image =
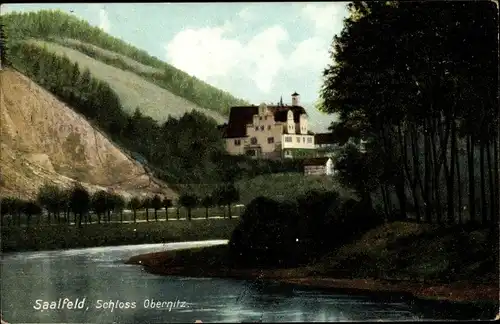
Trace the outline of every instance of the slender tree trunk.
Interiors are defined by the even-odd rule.
[[[494,179],[492,161],[490,143],[486,143],[486,153],[487,161],[488,177],[489,181],[488,188],[489,186],[489,191],[490,203],[489,201],[490,222],[494,223],[493,222],[495,218],[497,213],[499,212],[496,207],[495,194],[494,183]]]
[[[165,220],[168,221],[168,207],[165,207]]]
[[[420,159],[419,136],[418,131],[414,125],[411,134],[412,150],[414,174],[415,188],[414,187],[415,193],[417,188],[417,183],[420,190],[420,194],[422,200],[423,199],[424,193],[420,171],[420,167],[421,163]],[[420,210],[420,204],[417,215],[417,221],[420,222],[422,217]]]
[[[231,205],[229,202],[228,207],[228,218],[231,219],[232,219],[232,214]]]
[[[159,221],[158,220],[157,215],[157,210],[155,207],[154,212],[155,222]]]
[[[420,216],[419,203],[416,191],[416,181],[413,177],[411,173],[409,164],[408,159],[408,143],[407,139],[408,135],[408,129],[403,133],[400,125],[397,126],[398,132],[399,143],[403,158],[403,163],[404,167],[403,169],[406,175],[406,177],[410,185],[410,188],[414,203],[414,206],[417,217],[417,221],[420,221]]]
[[[109,208],[107,211],[107,223],[109,224],[111,221],[111,211]]]
[[[176,212],[177,220],[180,220],[180,209],[178,206]]]
[[[457,156],[455,160],[456,166],[457,181],[458,201],[458,223],[460,224],[464,223],[462,218],[463,214],[462,189],[461,173],[460,168],[460,157],[461,155],[457,153]]]
[[[98,220],[98,224],[101,224],[101,215],[98,211],[97,216]]]
[[[475,221],[476,216],[475,201],[475,193],[474,160],[474,137],[471,135],[467,137],[467,146],[468,164],[469,186],[469,209],[468,207],[469,213],[469,221]]]
[[[450,224],[455,222],[454,204],[454,200],[455,190],[454,192],[455,169],[456,163],[455,163],[457,152],[456,123],[454,117],[451,122],[451,154],[450,165],[450,171],[447,175],[447,201],[448,221]],[[445,160],[445,169],[447,169],[447,164]]]
[[[133,211],[133,222],[136,223],[137,215],[137,211],[135,208]]]
[[[430,138],[430,132],[428,120],[425,119],[424,122],[424,191],[423,193],[425,209],[425,216],[427,224],[432,222],[432,204],[431,204],[433,188],[432,189],[431,176],[432,172],[431,165],[432,157],[431,159]]]
[[[496,207],[495,222],[493,223],[497,224],[499,220],[500,216],[500,182],[499,169],[500,165],[498,150],[499,152],[499,137],[497,133],[496,140],[493,141],[494,168],[494,181],[495,187],[494,185]]]
[[[123,223],[123,211],[121,208],[120,213],[120,223]]]
[[[383,200],[384,209],[385,217],[385,222],[389,221],[391,216],[390,213],[390,205],[389,198],[387,193],[387,189],[385,185],[386,184],[381,184],[380,187],[381,192]]]
[[[188,216],[188,220],[191,221],[191,208],[187,208],[188,215],[186,216]]]
[[[48,212],[47,224],[48,223],[50,226],[51,222],[51,212]]]
[[[208,207],[204,208],[206,209],[206,219],[210,218],[209,217],[208,211]]]
[[[146,208],[146,221],[149,222],[149,212],[148,209],[150,208]]]
[[[485,172],[484,167],[485,161],[484,157],[485,149],[484,141],[485,140],[481,139],[480,144],[480,183],[481,189],[480,187],[481,193],[481,220],[482,224],[487,224],[488,220],[487,207],[487,199],[485,187],[486,184],[485,179]]]

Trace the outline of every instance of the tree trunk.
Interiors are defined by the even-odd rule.
[[[157,210],[155,207],[154,212],[155,222],[159,221],[158,220],[157,215]]]
[[[137,215],[137,211],[135,208],[133,211],[133,222],[136,223]]]
[[[210,218],[209,217],[208,211],[208,207],[204,208],[206,209],[206,219]]]
[[[492,224],[498,212],[499,212],[496,207],[495,194],[494,183],[494,179],[492,161],[490,143],[486,143],[486,148],[487,166],[488,172],[489,186],[488,184],[489,190],[490,201],[489,203],[490,221]]]
[[[457,153],[457,156],[455,160],[456,165],[457,181],[458,201],[458,223],[460,224],[464,223],[462,218],[463,214],[462,189],[462,185],[460,167],[460,154]]]
[[[475,188],[474,165],[474,139],[472,135],[467,137],[467,154],[468,158],[469,192],[469,221],[474,221],[476,217],[475,202]]]
[[[453,119],[451,122],[451,148],[450,171],[447,175],[447,202],[448,224],[455,223],[454,202],[454,197],[455,191],[454,193],[455,168],[456,164],[455,162],[457,153],[456,130],[456,121]],[[447,168],[447,164],[445,160],[445,171]]]
[[[177,214],[176,217],[177,215],[177,220],[180,220],[180,208],[177,207],[176,214]]]
[[[101,215],[102,214],[98,213],[97,212],[98,224],[101,224]]]
[[[120,210],[120,223],[123,223],[123,210]]]
[[[147,207],[146,210],[146,221],[149,222],[149,212]]]
[[[432,158],[431,159],[430,140],[430,132],[427,120],[424,120],[424,192],[422,193],[424,198],[425,214],[426,222],[431,224],[432,220],[432,206],[431,202],[433,187],[432,189],[431,176],[432,171],[431,166],[432,166],[431,162]]]
[[[487,224],[488,219],[487,208],[487,199],[485,187],[486,184],[485,179],[485,172],[484,167],[485,161],[484,157],[485,149],[484,141],[485,140],[481,139],[480,144],[480,183],[481,189],[480,187],[481,195],[481,220],[482,224]]]
[[[385,184],[381,184],[380,187],[381,192],[383,200],[384,211],[385,215],[385,222],[387,222],[390,218],[390,210],[389,201],[386,189]]]
[[[500,216],[500,189],[499,162],[500,164],[498,150],[499,152],[499,137],[497,133],[496,139],[493,141],[493,145],[494,167],[494,181],[495,187],[494,185],[496,208],[496,212],[494,222],[496,224],[498,223]]]
[[[168,221],[168,207],[165,207],[165,220]]]
[[[191,208],[189,208],[191,207],[187,208],[188,215],[186,216],[188,216],[188,220],[191,221]]]
[[[49,224],[50,226],[51,222],[51,212],[48,212],[47,224]]]
[[[231,219],[232,219],[232,216],[231,205],[229,202],[228,207],[228,218]]]
[[[107,223],[109,224],[111,221],[111,210],[108,209],[107,212]]]

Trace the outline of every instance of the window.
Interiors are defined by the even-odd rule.
[[[265,116],[265,120],[267,120],[268,116]]]
[[[307,142],[308,143],[312,143],[312,137],[308,137]]]
[[[305,137],[302,137],[302,142],[305,143],[306,141]]]
[[[257,143],[257,138],[256,137],[252,137],[250,142],[251,142],[252,145],[256,145]]]
[[[268,144],[273,144],[274,142],[274,137],[268,137],[267,142],[268,140]]]
[[[235,146],[240,146],[241,144],[241,140],[239,139],[235,139],[234,144],[235,142]]]
[[[264,129],[264,125],[261,125],[260,128],[262,132]]]
[[[259,129],[258,125],[256,128],[255,126],[255,131],[258,131]]]
[[[297,143],[300,143],[300,137],[296,137]]]
[[[286,136],[285,138],[285,142],[292,142],[292,137],[290,136]]]
[[[267,129],[270,130],[271,130],[271,125],[268,125]]]
[[[259,116],[259,120],[262,120],[262,116]]]

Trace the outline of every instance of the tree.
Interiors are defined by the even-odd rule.
[[[162,199],[157,195],[155,195],[152,200],[151,203],[152,208],[153,206],[154,211],[155,221],[158,221],[157,215],[157,211],[162,208]]]
[[[201,204],[205,209],[206,213],[206,219],[210,218],[209,217],[209,213],[208,212],[209,208],[213,207],[214,203],[212,196],[208,195],[207,195],[201,200]]]
[[[212,196],[219,205],[228,207],[228,216],[230,220],[232,218],[231,211],[231,205],[239,200],[239,190],[235,187],[233,183],[228,183],[215,188]]]
[[[493,85],[497,82],[498,55],[496,8],[488,3],[451,3],[441,4],[394,2],[354,2],[349,5],[350,14],[340,35],[335,37],[332,46],[332,63],[324,70],[324,86],[321,91],[322,108],[329,113],[337,113],[340,121],[332,129],[354,140],[368,139],[372,147],[367,153],[367,159],[384,161],[368,173],[379,182],[378,188],[366,186],[372,193],[377,189],[383,195],[385,213],[393,212],[394,205],[401,218],[414,217],[418,220],[443,222],[445,216],[449,222],[455,222],[455,211],[462,206],[462,188],[456,188],[456,184],[464,184],[466,179],[461,179],[460,166],[467,164],[469,205],[471,219],[480,211],[483,224],[498,214],[498,181],[491,181],[497,172],[495,155],[498,121],[496,110],[498,99]],[[359,168],[362,159],[351,159],[354,164]],[[461,146],[467,152],[465,157],[459,154]],[[481,198],[477,207],[476,198],[478,191]],[[491,165],[492,172],[487,172],[485,165]],[[473,113],[468,107],[477,107]],[[475,161],[478,151],[479,163]],[[479,173],[479,183],[475,178]],[[395,195],[397,202],[391,200]]]
[[[146,213],[146,221],[149,222],[149,208],[151,208],[152,199],[149,197],[145,197],[142,201],[141,207],[145,209]]]
[[[114,207],[114,211],[120,214],[120,223],[123,223],[123,209],[124,209],[126,204],[125,201],[124,197],[121,195],[116,193],[112,193],[111,196],[111,198],[113,202]]]
[[[165,220],[168,221],[168,209],[172,207],[173,207],[173,203],[171,199],[165,198],[164,198],[162,202],[162,204],[165,209]]]
[[[188,213],[187,219],[190,221],[191,220],[191,216],[192,208],[196,207],[198,203],[198,198],[193,194],[185,193],[180,195],[179,200],[179,204],[185,208],[187,209],[187,213]]]
[[[39,215],[42,213],[42,209],[40,205],[33,201],[25,201],[23,204],[23,212],[27,217],[27,226],[30,226],[31,220],[33,215]]]
[[[92,209],[96,214],[98,218],[98,224],[101,224],[101,216],[106,212],[107,208],[106,202],[107,198],[107,194],[105,190],[100,190],[91,195],[91,207]]]
[[[76,183],[71,190],[70,197],[70,208],[74,215],[78,215],[78,226],[81,227],[82,221],[83,216],[87,214],[89,210],[90,204],[90,196],[88,192],[80,183]]]
[[[133,212],[133,220],[135,224],[136,222],[136,218],[137,210],[141,208],[142,204],[141,200],[137,197],[134,197],[130,200],[129,205],[130,208]]]

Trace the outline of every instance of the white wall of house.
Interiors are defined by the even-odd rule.
[[[315,148],[314,141],[314,135],[306,135],[288,134],[285,134],[281,135],[282,139],[281,140],[283,149],[313,149]]]

